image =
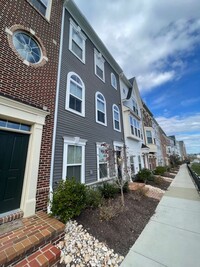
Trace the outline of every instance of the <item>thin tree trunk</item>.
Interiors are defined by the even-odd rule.
[[[120,187],[121,191],[121,198],[122,206],[125,206],[124,198],[123,185]]]

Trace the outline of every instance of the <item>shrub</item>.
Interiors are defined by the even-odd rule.
[[[128,193],[130,191],[129,186],[129,180],[128,182],[127,180],[123,186],[123,191],[124,193]]]
[[[140,181],[146,183],[147,180],[153,180],[154,178],[151,171],[145,168],[141,170],[137,173],[136,177],[136,181]]]
[[[193,163],[191,166],[192,170],[198,174],[199,176],[200,174],[200,163]]]
[[[86,194],[86,206],[88,207],[95,208],[101,205],[102,201],[102,196],[100,191],[96,189],[90,188],[92,187],[87,187]]]
[[[159,177],[155,177],[154,181],[156,185],[161,185],[163,181],[163,177],[162,179],[161,176],[157,176]]]
[[[103,220],[108,221],[115,217],[116,217],[123,211],[123,207],[118,203],[103,203],[105,204],[100,207],[100,219]]]
[[[98,189],[101,193],[102,197],[107,198],[113,198],[118,194],[119,190],[115,184],[111,183],[103,183],[103,185],[98,187]]]
[[[171,166],[166,166],[166,171],[169,172],[170,172]]]
[[[145,185],[145,187],[141,187],[136,190],[135,193],[141,196],[146,196],[146,195],[149,190],[149,187],[148,189]]]
[[[166,171],[166,167],[161,166],[157,166],[155,170],[154,169],[154,174],[157,175],[164,175],[164,174]]]
[[[66,179],[66,181],[61,181],[56,189],[53,194],[53,198],[51,204],[51,211],[52,215],[58,217],[61,221],[65,223],[68,220],[74,217],[79,215],[81,212],[86,206],[86,187],[85,185],[78,182],[76,182],[74,178],[70,179]]]
[[[124,193],[128,193],[130,191],[129,188],[129,181],[125,181],[127,182],[124,182],[123,187],[123,191]],[[116,182],[116,184],[118,188],[118,189],[119,194],[121,190],[120,189],[120,183],[117,179]]]

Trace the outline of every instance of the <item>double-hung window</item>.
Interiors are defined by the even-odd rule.
[[[104,96],[99,92],[97,92],[95,96],[96,100],[95,103],[96,101],[96,122],[106,126],[107,124],[106,106],[106,102]]]
[[[147,130],[146,132],[147,142],[149,144],[153,144],[152,132]]]
[[[106,145],[105,147],[103,143],[97,143],[97,172],[98,180],[100,179],[109,177],[109,165],[107,159],[107,153],[106,148],[107,150]]]
[[[63,180],[74,177],[78,182],[84,183],[85,181],[85,147],[87,140],[81,139],[78,137],[66,137],[68,136],[64,137],[64,143],[63,164]]]
[[[112,72],[111,75],[111,84],[116,90],[117,88],[117,81],[116,77]]]
[[[113,108],[113,124],[114,130],[119,131],[121,131],[120,118],[120,114],[119,109],[114,103]]]
[[[94,50],[94,59],[95,73],[101,80],[105,82],[105,76],[104,65],[105,61],[102,56],[101,53],[99,53],[95,48]]]
[[[132,100],[132,107],[135,114],[139,115],[138,108],[138,106],[135,100]]]
[[[50,15],[52,0],[28,0],[39,12],[49,20],[50,16]]]
[[[70,28],[69,45],[69,50],[78,58],[84,63],[85,63],[85,45],[86,37],[81,30],[81,28],[75,24],[73,20],[71,18],[70,20]]]
[[[140,122],[131,116],[129,117],[130,121],[131,134],[139,138],[142,138],[141,134],[140,123]]]
[[[69,72],[67,77],[67,81],[66,100],[66,109],[72,112],[82,116],[85,116],[85,87],[83,82],[79,76],[75,73],[73,72]]]

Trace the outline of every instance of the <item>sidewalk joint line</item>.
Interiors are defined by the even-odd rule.
[[[171,225],[166,223],[157,221],[153,219],[149,220],[160,224],[161,224],[169,226],[173,228],[174,228],[188,232],[200,235],[200,233],[189,230],[182,228]]]
[[[134,250],[132,250],[133,252],[142,256],[146,258],[159,264],[165,267],[169,267],[168,266],[163,264],[159,262],[158,261],[146,256],[141,253],[138,252]]]

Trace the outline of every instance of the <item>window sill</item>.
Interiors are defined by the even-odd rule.
[[[101,81],[105,83],[105,78],[103,79],[95,73],[95,76],[99,78]]]
[[[107,127],[107,123],[105,124],[101,122],[96,121],[96,123],[101,125]]]
[[[138,137],[131,134],[130,133],[127,137],[127,138],[132,139],[138,141],[142,141],[142,139]]]
[[[115,179],[115,176],[111,177],[103,178],[97,180],[97,181],[90,183],[89,183],[85,185],[89,186],[97,184],[111,180]]]
[[[85,59],[82,59],[79,57],[77,55],[73,50],[69,48],[69,50],[78,60],[84,64],[85,64]]]
[[[82,117],[85,117],[85,113],[81,113],[77,112],[74,110],[67,107],[64,109],[72,113]]]

